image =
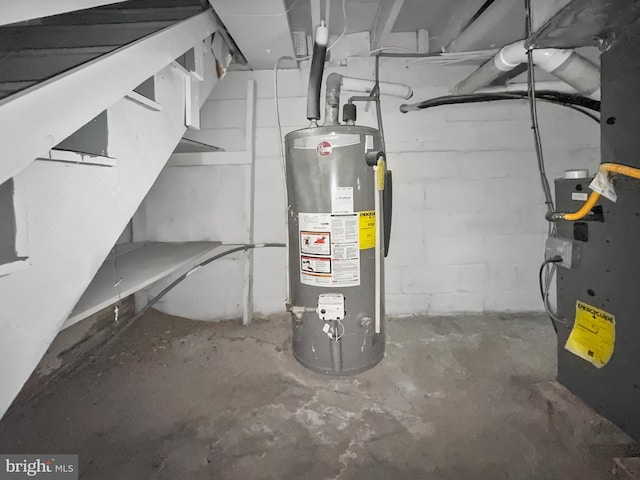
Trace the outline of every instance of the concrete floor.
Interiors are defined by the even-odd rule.
[[[235,322],[217,324],[193,322],[152,312],[127,331],[120,341],[94,362],[54,383],[47,393],[26,405],[15,405],[0,423],[0,453],[79,453],[81,478],[100,480],[153,479],[418,479],[610,479],[610,451],[595,448],[589,429],[563,433],[554,422],[552,403],[536,400],[535,384],[555,377],[555,337],[547,319],[540,316],[437,318],[412,317],[388,321],[387,358],[373,370],[352,378],[333,379],[309,372],[295,362],[290,352],[289,320],[277,317],[243,328]]]

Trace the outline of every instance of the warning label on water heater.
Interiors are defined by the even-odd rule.
[[[375,211],[361,211],[359,214],[359,233],[360,249],[364,250],[374,248],[376,243],[376,220]]]
[[[360,285],[359,217],[357,213],[347,214],[313,213],[299,213],[299,232],[300,280],[302,284],[324,287],[347,287]]]

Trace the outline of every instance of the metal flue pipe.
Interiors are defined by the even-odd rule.
[[[339,122],[339,115],[340,97],[341,89],[358,92],[370,93],[375,86],[376,81],[343,76],[336,73],[332,73],[327,77],[326,88],[325,121],[324,125],[337,125]],[[389,95],[407,99],[411,98],[413,94],[411,87],[402,84],[387,82],[379,82],[380,94],[385,95]]]

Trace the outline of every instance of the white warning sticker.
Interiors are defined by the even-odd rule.
[[[330,255],[331,251],[330,232],[320,232],[300,231],[300,250],[301,254],[326,255]]]
[[[609,174],[605,171],[599,170],[593,179],[589,186],[590,189],[598,193],[613,202],[617,202],[617,194],[615,190],[614,186],[609,177]]]
[[[326,274],[331,273],[331,259],[327,257],[313,257],[309,256],[301,255],[301,271],[309,273]]]
[[[586,201],[588,198],[588,193],[584,192],[572,192],[572,200],[581,201]]]
[[[353,187],[337,187],[332,190],[332,214],[352,214],[354,207],[353,191]]]
[[[344,214],[314,213],[299,213],[300,267],[301,283],[308,285],[327,287],[347,287],[360,285],[359,213]]]

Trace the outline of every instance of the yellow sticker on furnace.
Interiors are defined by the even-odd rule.
[[[359,214],[359,241],[361,250],[374,248],[376,241],[376,222],[375,211],[361,211]]]
[[[613,355],[615,343],[615,316],[609,313],[577,300],[575,322],[564,348],[599,368],[607,364]]]

